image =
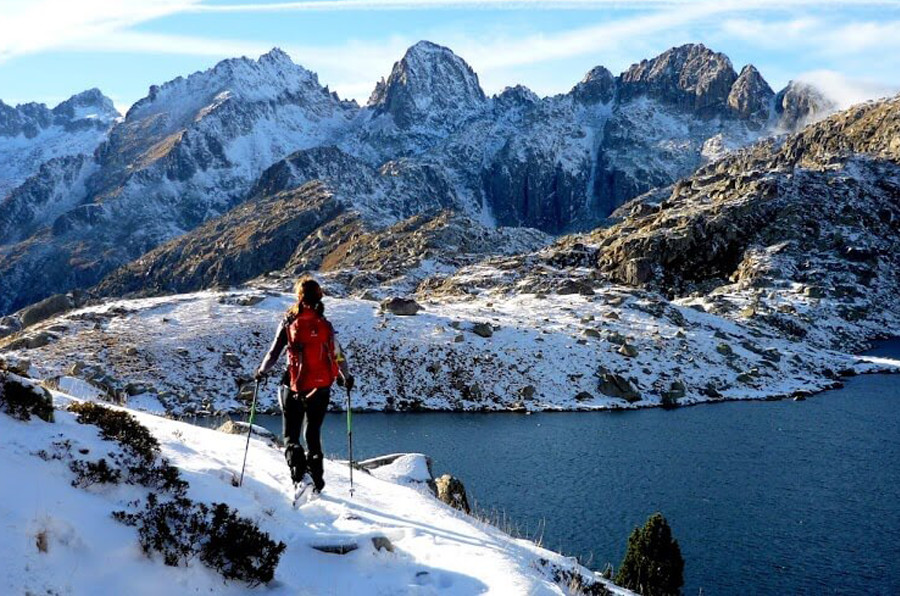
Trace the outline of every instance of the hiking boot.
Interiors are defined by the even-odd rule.
[[[311,455],[308,460],[308,466],[311,477],[317,492],[321,492],[325,485],[324,477],[323,455]]]

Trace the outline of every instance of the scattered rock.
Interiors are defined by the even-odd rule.
[[[598,390],[605,395],[612,397],[623,399],[628,402],[631,403],[641,400],[640,394],[629,381],[620,375],[606,372],[601,374]]]
[[[471,331],[475,334],[479,336],[484,338],[488,338],[492,337],[493,333],[493,329],[490,324],[481,322],[477,322],[471,327]]]
[[[617,332],[612,332],[607,335],[606,339],[610,342],[619,345],[626,345],[627,341],[626,337],[621,334]]]
[[[242,367],[242,362],[239,356],[231,352],[227,352],[222,355],[221,360],[222,365],[226,367],[234,369],[238,369]]]
[[[816,299],[820,299],[826,297],[826,293],[824,289],[816,286],[806,286],[804,293],[807,297]]]
[[[11,350],[34,349],[46,346],[52,341],[56,339],[56,336],[47,331],[41,331],[35,334],[19,338],[15,340],[6,346],[6,350]]]
[[[239,421],[228,420],[217,428],[217,431],[229,434],[242,435],[246,435],[250,426],[248,423]],[[272,440],[276,439],[275,435],[267,429],[261,426],[253,424],[252,427],[252,433],[260,437]]]
[[[372,542],[375,549],[379,551],[381,550],[385,550],[389,552],[394,552],[394,548],[391,542],[387,537],[383,536],[372,536]]]
[[[559,286],[556,291],[557,294],[562,295],[580,294],[581,295],[593,295],[594,291],[590,284],[582,281],[570,279],[565,279]]]
[[[417,314],[423,308],[414,300],[395,296],[384,300],[380,304],[380,310],[399,316],[412,316]]]
[[[435,480],[438,499],[447,504],[466,513],[470,513],[470,508],[468,502],[465,488],[462,482],[458,479],[448,474],[445,474]]]
[[[237,305],[246,307],[253,306],[260,303],[265,300],[265,295],[245,295],[240,297],[236,301]]]
[[[618,353],[627,357],[632,358],[637,356],[640,352],[633,345],[626,343],[621,345],[617,352]]]
[[[457,334],[454,338],[454,342],[456,343],[460,343],[465,341],[464,335],[462,334]]]
[[[136,356],[138,352],[137,348],[133,346],[129,346],[124,351],[125,355],[130,356]]]
[[[589,392],[585,391],[582,391],[575,395],[575,400],[579,402],[594,400],[594,396]]]
[[[599,338],[602,336],[598,330],[591,328],[587,328],[582,331],[582,335],[586,337],[593,338]]]
[[[64,294],[58,294],[49,297],[37,303],[22,310],[19,316],[22,326],[27,327],[60,313],[69,310],[75,306],[75,302],[71,297]]]
[[[520,394],[522,399],[529,400],[533,398],[536,393],[536,387],[533,385],[527,385],[520,390]]]
[[[725,356],[733,356],[734,354],[733,350],[729,344],[725,343],[719,343],[716,348],[717,352]]]

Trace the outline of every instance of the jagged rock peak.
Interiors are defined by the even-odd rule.
[[[390,113],[400,128],[406,128],[423,120],[442,119],[446,116],[469,111],[482,105],[487,100],[480,86],[477,75],[469,65],[448,48],[426,41],[420,41],[409,48],[402,59],[395,64],[387,80],[379,82],[369,101],[369,105],[375,109],[377,114]]]
[[[77,94],[62,102],[52,110],[54,114],[64,116],[71,119],[82,118],[94,118],[104,120],[110,120],[120,117],[111,99],[107,97],[96,87]]]
[[[624,100],[644,95],[662,102],[674,105],[706,115],[713,115],[726,110],[728,96],[732,86],[738,76],[728,56],[713,51],[700,44],[686,44],[669,50],[650,60],[645,60],[633,65],[620,76],[620,95]]]
[[[153,85],[149,88],[148,95],[133,105],[126,115],[126,119],[154,110],[152,106],[177,104],[193,107],[196,103],[206,105],[215,97],[223,93],[252,101],[276,100],[287,94],[296,95],[310,92],[325,95],[316,74],[293,62],[285,52],[278,48],[274,48],[256,60],[245,57],[222,60],[208,70],[195,72],[187,77],[178,77],[161,85]]]
[[[811,84],[801,81],[792,81],[775,96],[775,110],[779,117],[779,128],[789,132],[796,131],[811,123],[818,121],[837,111],[837,105],[820,90]]]
[[[120,116],[113,106],[112,101],[101,93],[98,89],[94,88],[74,95],[50,110],[44,103],[30,102],[12,107],[0,101],[0,135],[13,137],[22,134],[27,138],[33,138],[43,129],[56,125],[66,128],[105,127]]]
[[[752,65],[746,65],[732,86],[728,98],[728,106],[743,118],[751,118],[768,119],[774,92],[756,68]]]
[[[506,87],[496,96],[498,101],[505,105],[517,104],[521,105],[538,103],[540,100],[539,96],[526,86],[522,85],[516,85],[512,87]]]
[[[607,103],[612,100],[615,95],[616,86],[616,82],[615,78],[609,70],[602,66],[596,66],[589,71],[580,82],[573,87],[571,94],[578,100],[585,103]]]

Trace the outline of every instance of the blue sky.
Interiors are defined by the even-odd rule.
[[[313,0],[309,1],[181,0],[0,0],[0,99],[10,104],[36,100],[52,105],[81,90],[97,86],[123,110],[146,94],[148,86],[207,68],[224,58],[243,55],[255,57],[274,46],[282,47],[297,62],[319,73],[320,80],[343,96],[365,101],[375,84],[412,43],[424,38],[450,47],[473,66],[488,94],[521,82],[542,95],[567,91],[592,67],[601,63],[617,74],[634,62],[686,42],[700,42],[731,57],[736,69],[753,62],[776,90],[793,78],[811,80],[845,104],[900,91],[900,0],[650,0]]]

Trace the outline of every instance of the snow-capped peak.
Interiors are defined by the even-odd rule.
[[[94,119],[107,122],[112,122],[122,116],[116,109],[111,99],[107,97],[97,88],[93,88],[74,95],[65,101],[56,106],[52,111],[54,115],[66,118],[70,120],[87,119]]]
[[[288,95],[310,94],[324,95],[316,74],[294,63],[287,54],[277,47],[255,60],[244,57],[224,60],[207,70],[194,73],[186,78],[178,77],[160,86],[151,86],[148,95],[134,104],[127,114],[127,118],[140,117],[162,111],[171,111],[174,105],[180,108],[189,107],[188,112],[195,112],[199,108],[210,104],[215,97],[227,90],[234,97],[250,101],[276,100]]]
[[[387,81],[378,85],[370,98],[369,105],[375,108],[376,113],[390,113],[399,127],[406,128],[425,119],[445,120],[449,116],[470,111],[484,104],[486,99],[475,72],[464,60],[445,47],[426,41],[420,41],[409,48],[402,59],[395,64]]]

